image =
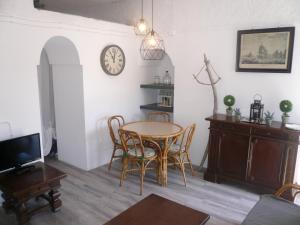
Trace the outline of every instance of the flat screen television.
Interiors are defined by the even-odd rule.
[[[35,161],[41,158],[40,136],[39,133],[35,133],[37,134],[33,134],[20,137],[2,141],[0,141],[0,171],[9,170],[7,169],[15,168],[19,168],[23,166],[25,164]]]

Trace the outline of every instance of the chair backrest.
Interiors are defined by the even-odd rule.
[[[116,115],[111,117],[108,119],[108,124],[110,136],[112,140],[113,143],[118,143],[120,141],[120,137],[118,131],[121,126],[125,124],[125,122],[124,118],[120,115]]]
[[[165,112],[149,112],[148,115],[148,119],[151,121],[156,121],[169,122],[171,121],[171,117],[169,113]]]
[[[183,149],[187,151],[189,150],[193,137],[195,131],[196,125],[197,124],[193,124],[185,128],[184,132],[182,133],[181,138],[179,138],[180,149]]]
[[[119,134],[123,148],[124,152],[128,152],[130,148],[130,150],[134,150],[136,158],[137,157],[144,157],[144,146],[140,135],[137,133],[133,131],[129,131],[121,129],[119,129]]]

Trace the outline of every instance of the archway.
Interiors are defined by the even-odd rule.
[[[58,159],[67,163],[83,169],[87,168],[86,144],[85,129],[84,103],[83,82],[83,73],[82,68],[77,50],[74,44],[68,38],[57,36],[48,40],[41,51],[40,64],[38,70],[40,101],[42,124],[43,147],[44,155],[48,154],[50,150],[53,137],[57,140]]]

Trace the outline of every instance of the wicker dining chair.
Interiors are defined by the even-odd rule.
[[[121,175],[120,180],[120,186],[122,186],[127,174],[137,170],[140,174],[140,195],[142,195],[143,191],[144,177],[147,170],[154,169],[156,170],[157,180],[159,183],[160,176],[160,172],[161,168],[160,167],[161,149],[159,145],[155,142],[151,140],[142,140],[140,135],[136,132],[119,129],[119,134],[123,147],[124,152],[122,161],[123,163]],[[154,168],[149,167],[150,163],[156,161],[156,167]],[[128,168],[128,164],[132,165],[130,166],[136,165],[136,167]]]
[[[111,167],[113,159],[118,158],[122,158],[123,153],[123,149],[121,141],[119,135],[118,130],[125,122],[124,118],[120,115],[116,115],[111,117],[108,119],[108,126],[111,139],[113,143],[113,151],[112,153],[110,162],[108,166],[108,170],[111,170]]]
[[[171,121],[171,117],[169,113],[165,112],[149,112],[148,114],[148,118],[150,121],[154,121],[169,122]]]
[[[185,164],[189,164],[189,165],[192,175],[194,175],[194,172],[192,164],[190,159],[190,155],[189,150],[195,130],[196,126],[196,124],[192,124],[192,125],[187,127],[181,134],[176,143],[170,145],[168,152],[168,160],[172,162],[168,165],[178,166],[181,171],[183,175],[185,184],[186,186],[185,166]]]

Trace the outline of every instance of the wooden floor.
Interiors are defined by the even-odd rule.
[[[123,187],[119,187],[119,173],[120,163],[115,162],[110,173],[106,167],[101,167],[88,172],[83,171],[58,161],[48,161],[47,163],[67,173],[68,177],[62,181],[61,193],[62,193],[63,206],[60,211],[54,214],[47,211],[41,214],[34,216],[31,220],[30,225],[101,225],[106,222],[151,193],[155,193],[162,196],[201,211],[208,213],[211,217],[207,224],[210,225],[233,225],[240,224],[250,210],[258,200],[258,195],[231,186],[215,184],[202,180],[200,173],[194,177],[187,175],[187,188],[184,187],[179,171],[170,169],[168,176],[169,181],[167,189],[155,184],[155,176],[150,172],[146,176],[143,196],[139,196],[139,178],[135,175],[129,175],[126,180]],[[17,225],[16,220],[14,215],[6,215],[1,207],[0,212],[0,225]]]

